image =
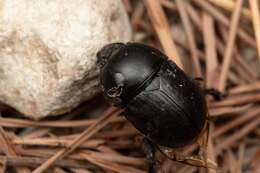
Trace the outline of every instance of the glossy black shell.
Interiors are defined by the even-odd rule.
[[[207,110],[205,98],[202,92],[195,82],[190,78],[173,62],[168,60],[166,56],[156,49],[139,43],[129,43],[125,44],[119,43],[115,43],[118,45],[112,44],[108,45],[98,53],[98,60],[102,59],[100,75],[100,81],[103,88],[104,96],[111,102],[125,109],[124,115],[135,127],[153,142],[160,145],[174,148],[183,147],[195,141],[202,130],[204,126],[207,114]],[[111,88],[118,89],[117,95],[108,94],[111,90]]]

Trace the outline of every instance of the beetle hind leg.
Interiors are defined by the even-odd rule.
[[[171,149],[160,149],[160,150],[168,159],[179,162],[185,164],[198,167],[211,168],[216,170],[218,169],[216,163],[210,160],[211,159],[204,158],[200,155],[194,155],[186,156],[181,153]]]
[[[156,173],[157,168],[158,164],[160,167],[160,163],[155,157],[155,153],[156,149],[155,144],[153,144],[150,140],[145,137],[143,141],[143,151],[145,152],[147,161],[148,163],[148,173]],[[162,172],[164,172],[163,169]]]
[[[208,160],[207,152],[209,136],[210,129],[210,125],[209,120],[206,120],[205,126],[201,133],[202,134],[198,137],[197,142],[199,146],[199,150],[198,157],[204,160],[204,161],[207,165],[207,167],[215,169],[219,169],[217,168],[217,164],[213,161],[209,159]]]
[[[204,127],[197,140],[197,144],[199,145],[199,151],[198,155],[201,156],[201,157],[206,159],[207,157],[207,151],[209,136],[210,127],[209,120],[210,117],[208,116]]]
[[[171,160],[172,160],[193,166],[199,167],[210,168],[217,170],[218,170],[217,164],[211,160],[207,158],[207,154],[206,149],[207,151],[207,146],[209,134],[209,122],[207,121],[203,130],[198,138],[197,142],[200,148],[198,155],[194,155],[186,156],[179,152],[173,149],[165,148],[166,147],[157,146],[162,153],[168,158]]]

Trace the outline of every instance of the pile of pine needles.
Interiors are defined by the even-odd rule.
[[[234,173],[244,172],[253,173],[260,172],[260,108],[259,104],[260,98],[260,9],[258,0],[142,0],[123,0],[131,22],[135,41],[142,42],[158,48],[163,51],[192,77],[203,77],[205,88],[214,88],[229,95],[220,101],[216,101],[210,97],[207,98],[211,122],[208,149],[208,157],[218,163],[219,167],[223,173],[227,172]],[[119,116],[122,111],[107,105],[101,95],[97,97],[69,114],[40,121],[34,121],[26,119],[7,109],[2,110],[0,120],[0,172],[35,173],[51,172],[58,173],[107,173],[111,172],[124,173],[147,173],[147,164],[142,148],[142,136],[123,116]],[[212,173],[216,170],[210,170],[184,165],[167,159],[158,152],[158,158],[162,167],[157,171],[185,173],[208,171]],[[189,154],[198,151],[195,144],[184,149],[184,153]]]

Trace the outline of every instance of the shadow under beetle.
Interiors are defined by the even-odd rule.
[[[156,163],[154,153],[156,148],[170,159],[187,164],[202,167],[216,168],[216,164],[205,157],[205,148],[207,143],[208,131],[208,125],[207,121],[208,113],[205,97],[205,93],[200,88],[195,80],[187,76],[175,63],[171,61],[162,53],[157,49],[138,43],[113,43],[105,46],[97,53],[98,65],[100,68],[100,81],[105,98],[111,103],[124,109],[124,115],[144,136],[144,151],[146,152],[149,165],[149,173],[154,172]],[[199,155],[189,156],[185,156],[175,150],[181,148],[198,141],[201,151]],[[211,90],[210,94],[215,93]]]

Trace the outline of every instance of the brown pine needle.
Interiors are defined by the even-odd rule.
[[[250,104],[244,106],[230,107],[232,106],[228,107],[227,107],[211,108],[209,111],[209,115],[212,116],[226,116],[231,115],[229,116],[234,116],[238,113],[243,112],[252,107],[252,105]]]
[[[249,121],[254,119],[258,116],[260,115],[260,108],[255,108],[253,109],[247,113],[244,114],[244,115],[237,117],[231,121],[225,124],[220,127],[216,128],[212,135],[213,138],[215,138],[219,136],[227,131],[231,129],[233,129],[238,126]]]
[[[176,6],[172,1],[168,0],[160,0],[160,2],[163,6],[172,10],[176,10],[178,8]]]
[[[248,64],[245,59],[247,58],[243,57],[242,57],[237,48],[235,48],[236,55],[235,57],[235,61],[238,62],[236,63],[242,67],[240,68],[243,68],[245,74],[246,72],[246,76],[247,74],[251,80],[250,81],[250,82],[258,80],[257,79],[257,74],[253,71],[255,70],[251,68]]]
[[[187,11],[185,7],[186,2],[182,0],[176,0],[176,4],[182,21],[184,27],[188,40],[189,47],[191,52],[192,60],[193,64],[195,68],[194,67],[195,73],[195,77],[202,77],[202,73],[200,64],[197,51],[195,40],[192,27],[190,22],[189,19],[188,15],[186,11]]]
[[[103,113],[99,119],[97,121],[84,131],[82,132],[80,136],[73,140],[68,148],[62,149],[59,151],[48,160],[39,167],[32,172],[35,173],[42,173],[48,169],[54,162],[61,159],[71,152],[73,151],[84,142],[88,139],[99,130],[109,123],[109,122],[114,116],[118,115],[118,114],[123,111],[118,111],[118,109],[113,107],[111,107]]]
[[[0,126],[0,141],[1,151],[2,149],[4,153],[8,156],[17,156],[17,154],[15,148],[11,142],[9,140],[6,134],[4,129]],[[16,169],[18,173],[28,173],[31,171],[28,168],[24,167],[17,167]]]
[[[224,149],[231,145],[235,142],[240,139],[244,136],[249,133],[257,127],[260,123],[260,117],[258,117],[253,121],[252,121],[244,126],[239,132],[240,133],[235,133],[230,136],[224,140],[222,141],[221,142],[216,148],[216,153],[218,153],[222,151]]]
[[[231,0],[207,0],[209,1],[213,4],[215,4],[215,5],[223,8],[224,9],[228,10],[232,12],[234,10],[235,6],[235,1]],[[249,9],[245,8],[243,8],[241,14],[242,12],[242,15],[246,17],[246,18],[251,20],[252,16],[252,15]]]
[[[206,62],[206,87],[209,88],[216,88],[214,81],[216,80],[216,72],[218,65],[216,47],[215,38],[214,21],[212,17],[206,13],[204,11],[203,16],[203,30],[205,46]]]
[[[242,8],[243,2],[243,0],[237,0],[234,12],[233,13],[231,19],[231,25],[230,27],[228,39],[225,51],[224,57],[224,61],[222,67],[218,89],[223,92],[225,90],[227,79],[229,69],[232,58],[232,56],[235,40],[236,35],[238,27],[240,13]]]
[[[183,65],[181,61],[181,59],[177,51],[176,45],[175,44],[172,38],[170,29],[169,24],[164,13],[162,8],[160,2],[156,0],[144,0],[145,5],[148,11],[149,16],[155,30],[161,43],[164,50],[168,57],[176,63],[179,67],[183,69]]]
[[[248,82],[254,81],[258,79],[257,78],[256,74],[253,73],[253,76],[249,66],[247,64],[245,60],[241,55],[237,48],[237,46],[234,46],[233,57],[234,55],[234,63],[231,64],[231,66],[241,77],[242,78]],[[227,30],[223,27],[220,27],[220,31],[223,39],[226,43],[228,40],[228,34]],[[221,41],[217,41],[219,42],[220,45],[221,43]]]
[[[255,83],[251,83],[243,85],[242,85],[232,88],[229,92],[229,94],[233,94],[234,95],[248,93],[253,92],[260,91],[260,82],[253,82]]]
[[[54,147],[62,147],[66,148],[70,146],[71,140],[67,139],[48,138],[44,138],[28,139],[18,138],[13,140],[12,139],[12,143],[16,145],[26,145],[37,146]],[[94,140],[89,140],[84,143],[80,146],[78,147],[83,148],[91,148],[95,149],[96,148],[100,145],[105,143],[105,141],[100,139],[92,139]]]
[[[0,163],[5,162],[7,166],[13,166],[15,167],[24,166],[32,168],[35,168],[45,162],[48,159],[41,157],[30,157],[22,156],[24,157],[16,156],[0,156]],[[63,159],[54,163],[54,166],[57,166],[67,168],[80,168],[82,169],[93,168],[93,166],[89,164],[84,163],[84,164],[81,163],[71,159]]]
[[[244,157],[245,149],[245,145],[246,144],[242,143],[239,145],[238,158],[238,164],[236,169],[240,172],[237,173],[242,173],[242,172],[241,169],[242,171],[242,166]]]
[[[72,168],[74,169],[69,169],[73,171],[73,173],[93,173],[89,171],[90,170],[84,169]]]
[[[216,102],[210,102],[209,104],[209,108],[223,107],[228,106],[240,106],[244,104],[249,104],[255,102],[259,102],[260,100],[260,94],[258,93],[252,95],[251,93],[247,94],[239,95],[235,97],[230,97],[222,101]]]
[[[259,0],[249,0],[250,5],[252,13],[252,17],[255,34],[257,46],[258,54],[259,61],[260,59],[260,13],[259,4]]]
[[[116,162],[116,163],[132,165],[139,166],[141,166],[145,164],[145,159],[143,158],[136,158],[128,156],[126,156],[116,153],[108,153],[98,152],[87,150],[88,151],[84,151],[84,155],[85,154],[89,155],[98,159],[101,159],[105,161]]]
[[[210,14],[218,21],[226,27],[228,27],[230,26],[230,22],[226,16],[219,10],[210,4],[206,1],[198,0],[193,0],[196,4],[202,8],[207,12]],[[255,44],[254,38],[253,38],[243,29],[239,27],[238,29],[238,33],[237,33],[241,40],[242,40],[249,45],[253,47],[256,47],[256,42]]]
[[[56,167],[55,169],[54,167],[53,173],[68,173],[68,172],[63,170],[63,169]]]
[[[80,155],[84,157],[84,158],[90,162],[99,166],[105,169],[106,169],[120,173],[145,173],[145,171],[140,170],[133,168],[129,168],[131,167],[121,165],[111,162],[105,161],[99,158],[99,159],[92,156],[83,152]]]
[[[40,121],[38,122],[30,120],[23,120],[15,118],[6,118],[0,117],[0,126],[7,127],[23,128],[27,127],[48,128],[56,128],[81,127],[86,127],[96,123],[97,120],[96,119],[78,120],[72,120],[66,121],[62,120],[56,121]],[[112,119],[111,122],[121,122],[125,121],[125,118],[121,117],[116,117]]]
[[[6,134],[3,128],[1,126],[0,128],[0,139],[1,143],[0,141],[1,148],[3,151],[4,152],[8,155],[16,155],[16,152],[14,147],[11,143],[6,135]]]

